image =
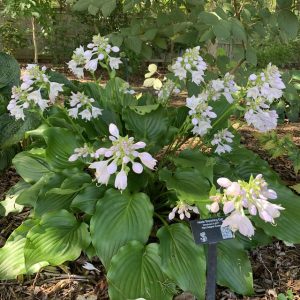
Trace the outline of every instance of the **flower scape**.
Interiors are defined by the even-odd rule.
[[[288,230],[300,225],[292,207],[297,204],[298,197],[282,184],[276,173],[260,158],[241,144],[239,133],[236,129],[236,121],[247,123],[259,132],[269,132],[277,127],[278,116],[272,105],[283,96],[285,84],[277,67],[271,64],[256,74],[251,74],[244,86],[229,72],[218,71],[209,77],[210,67],[202,58],[200,46],[188,49],[170,66],[165,79],[150,92],[136,93],[127,82],[117,76],[117,72],[122,66],[122,59],[116,56],[121,50],[110,43],[108,38],[98,35],[87,45],[76,48],[68,67],[78,79],[89,73],[94,78],[93,82],[70,81],[36,65],[26,67],[20,86],[12,88],[12,96],[7,108],[12,118],[26,122],[30,117],[29,112],[39,116],[39,126],[30,129],[25,135],[32,143],[14,158],[14,166],[24,180],[15,203],[31,207],[31,213],[28,220],[14,232],[23,242],[22,251],[23,269],[17,270],[9,265],[16,250],[4,252],[19,239],[10,239],[0,251],[0,279],[13,278],[20,274],[33,273],[48,265],[58,265],[77,259],[82,252],[99,258],[107,273],[109,297],[113,300],[130,299],[171,300],[179,289],[193,293],[199,299],[204,299],[206,266],[204,248],[195,244],[188,223],[189,219],[225,218],[222,225],[236,233],[234,239],[218,246],[226,263],[220,266],[220,283],[241,294],[253,294],[252,274],[247,245],[259,245],[258,233],[271,239],[276,238],[289,243],[300,242],[298,230]],[[187,90],[185,105],[176,108],[172,103],[172,95]],[[232,278],[222,277],[233,269],[241,280],[237,286]],[[152,66],[145,77],[155,83],[156,66]],[[108,72],[109,80],[104,84],[99,84],[103,72]],[[95,270],[92,264],[84,264],[86,269]],[[151,278],[151,284],[144,278]]]

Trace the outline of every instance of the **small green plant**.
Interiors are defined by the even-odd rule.
[[[274,158],[281,156],[287,156],[290,161],[292,161],[294,169],[295,174],[298,174],[300,167],[300,151],[297,145],[293,142],[292,137],[290,134],[279,137],[276,132],[267,133],[258,135],[259,141],[263,149],[264,149]]]
[[[288,290],[285,294],[283,293],[278,294],[277,299],[280,300],[294,300],[294,295],[292,291],[293,290]]]

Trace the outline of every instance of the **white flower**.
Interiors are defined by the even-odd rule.
[[[260,109],[256,111],[254,111],[250,109],[250,110],[245,113],[245,118],[248,124],[248,125],[252,125],[261,132],[266,132],[275,129],[277,126],[277,122],[278,116],[276,111],[274,110],[268,111],[264,111]]]
[[[85,120],[90,121],[92,118],[96,118],[100,115],[102,115],[102,109],[99,108],[92,105],[95,101],[93,98],[89,98],[85,95],[83,93],[77,92],[76,94],[72,92],[70,103],[71,108],[69,110],[68,108],[69,115],[73,118],[77,119],[79,114],[83,120]]]
[[[93,72],[95,72],[97,68],[98,64],[98,58],[90,60],[85,64],[85,68],[90,71]]]
[[[189,49],[186,50],[182,57],[178,57],[176,61],[171,67],[173,71],[175,76],[179,78],[181,80],[183,80],[187,78],[187,74],[190,73],[192,77],[192,81],[198,85],[205,80],[203,78],[204,74],[204,70],[206,70],[207,66],[205,62],[203,60],[199,53],[200,47],[198,46],[193,48]]]
[[[113,69],[119,69],[119,66],[122,62],[120,58],[118,57],[109,57],[109,64],[112,70]]]
[[[126,189],[127,185],[127,175],[125,171],[123,170],[121,170],[116,176],[115,183],[115,187],[120,190],[122,190]]]
[[[227,129],[222,129],[215,134],[211,143],[214,147],[216,145],[217,147],[215,151],[217,153],[220,155],[222,153],[231,152],[232,148],[227,144],[233,142],[232,138],[235,136]]]
[[[78,160],[81,156],[82,157],[84,158],[90,155],[91,153],[91,152],[88,146],[87,145],[83,145],[85,146],[81,148],[75,148],[74,150],[74,154],[71,155],[68,160],[71,162]]]
[[[243,235],[248,237],[252,237],[254,235],[255,231],[254,227],[251,222],[246,216],[239,213],[240,212],[235,211],[223,221],[222,226],[223,227],[229,226],[232,231],[234,232],[238,231]]]
[[[204,82],[204,77],[203,79],[204,72],[201,70],[197,71],[199,70],[195,71],[193,71],[191,72],[192,76],[192,82],[193,82],[198,85],[202,82]]]
[[[181,220],[185,219],[184,218],[184,217],[188,218],[192,217],[191,216],[189,211],[199,214],[199,211],[197,207],[196,206],[192,206],[187,204],[182,201],[179,201],[175,207],[172,210],[169,215],[169,220],[171,220],[175,218],[175,214],[176,212],[178,213]]]
[[[113,145],[109,148],[100,147],[94,154],[95,159],[101,159],[101,161],[92,163],[89,167],[97,170],[95,175],[98,182],[107,184],[110,176],[116,173],[115,183],[115,187],[121,190],[127,189],[127,175],[130,170],[129,163],[131,163],[133,172],[139,174],[143,172],[143,165],[153,170],[157,162],[149,153],[145,152],[140,153],[136,151],[143,148],[147,145],[143,142],[134,143],[134,138],[128,136],[124,137],[120,136],[119,130],[115,124],[109,124],[109,130],[110,134],[109,138]],[[138,158],[141,163],[137,162]]]
[[[230,214],[224,221],[222,226],[229,226],[233,231],[237,231],[246,236],[251,237],[254,233],[254,228],[251,222],[245,214],[245,210],[247,209],[249,214],[255,216],[258,212],[259,217],[265,221],[265,222],[274,223],[274,219],[280,217],[280,211],[285,209],[279,205],[274,204],[268,201],[268,199],[276,199],[277,195],[275,191],[271,189],[268,189],[268,185],[260,173],[254,179],[251,175],[249,182],[238,180],[237,182],[233,182],[226,178],[219,178],[217,181],[220,186],[224,187],[224,193],[219,192],[215,195],[210,197],[210,199],[215,202],[211,205],[206,206],[212,212],[218,211],[218,206],[214,203],[223,204],[223,212],[226,214]]]
[[[59,92],[62,92],[63,90],[63,84],[62,84],[55,82],[50,82],[50,86],[49,97],[51,103],[54,103],[57,96],[58,96]]]
[[[96,169],[95,176],[98,182],[98,183],[107,185],[111,174],[108,173],[107,166],[108,161],[96,161],[98,162],[94,162],[89,165],[89,168],[94,169]]]

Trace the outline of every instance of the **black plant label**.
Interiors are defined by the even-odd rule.
[[[196,244],[211,244],[219,242],[225,240],[234,238],[234,234],[228,226],[224,227],[221,226],[223,222],[224,218],[220,217],[218,218],[213,218],[200,220],[196,220],[190,221],[190,223],[192,231]]]

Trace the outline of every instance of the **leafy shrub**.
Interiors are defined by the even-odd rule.
[[[20,211],[24,205],[31,208],[30,217],[13,232],[0,252],[0,279],[14,278],[20,274],[31,274],[48,265],[58,265],[77,258],[83,252],[97,255],[107,270],[110,298],[114,300],[142,298],[160,300],[172,299],[177,287],[193,293],[199,299],[205,299],[205,248],[194,243],[187,221],[191,217],[223,216],[226,224],[236,233],[235,239],[218,244],[218,283],[240,294],[249,295],[253,293],[252,271],[247,249],[271,242],[273,237],[292,243],[299,243],[299,198],[282,184],[277,174],[272,171],[266,162],[239,144],[239,135],[232,126],[230,116],[237,110],[243,113],[247,122],[263,132],[275,129],[278,115],[269,106],[282,95],[285,87],[277,67],[270,65],[262,73],[252,74],[244,86],[238,87],[230,73],[221,78],[219,70],[209,71],[197,47],[185,51],[171,67],[165,83],[157,79],[157,67],[150,64],[144,85],[154,87],[159,94],[147,93],[136,96],[128,83],[115,75],[123,61],[117,56],[120,48],[109,44],[106,38],[95,36],[92,43],[76,49],[68,66],[79,79],[88,71],[95,77],[94,82],[70,81],[62,75],[32,65],[28,66],[20,87],[14,87],[8,108],[12,116],[20,121],[28,118],[27,113],[31,112],[43,119],[41,125],[25,134],[31,141],[24,150],[15,156],[13,163],[22,180],[8,194],[2,205],[2,214],[9,214],[11,206]],[[179,90],[187,90],[186,106],[174,107],[170,101],[172,94]],[[95,75],[99,66],[108,71],[110,79],[104,87]]]

